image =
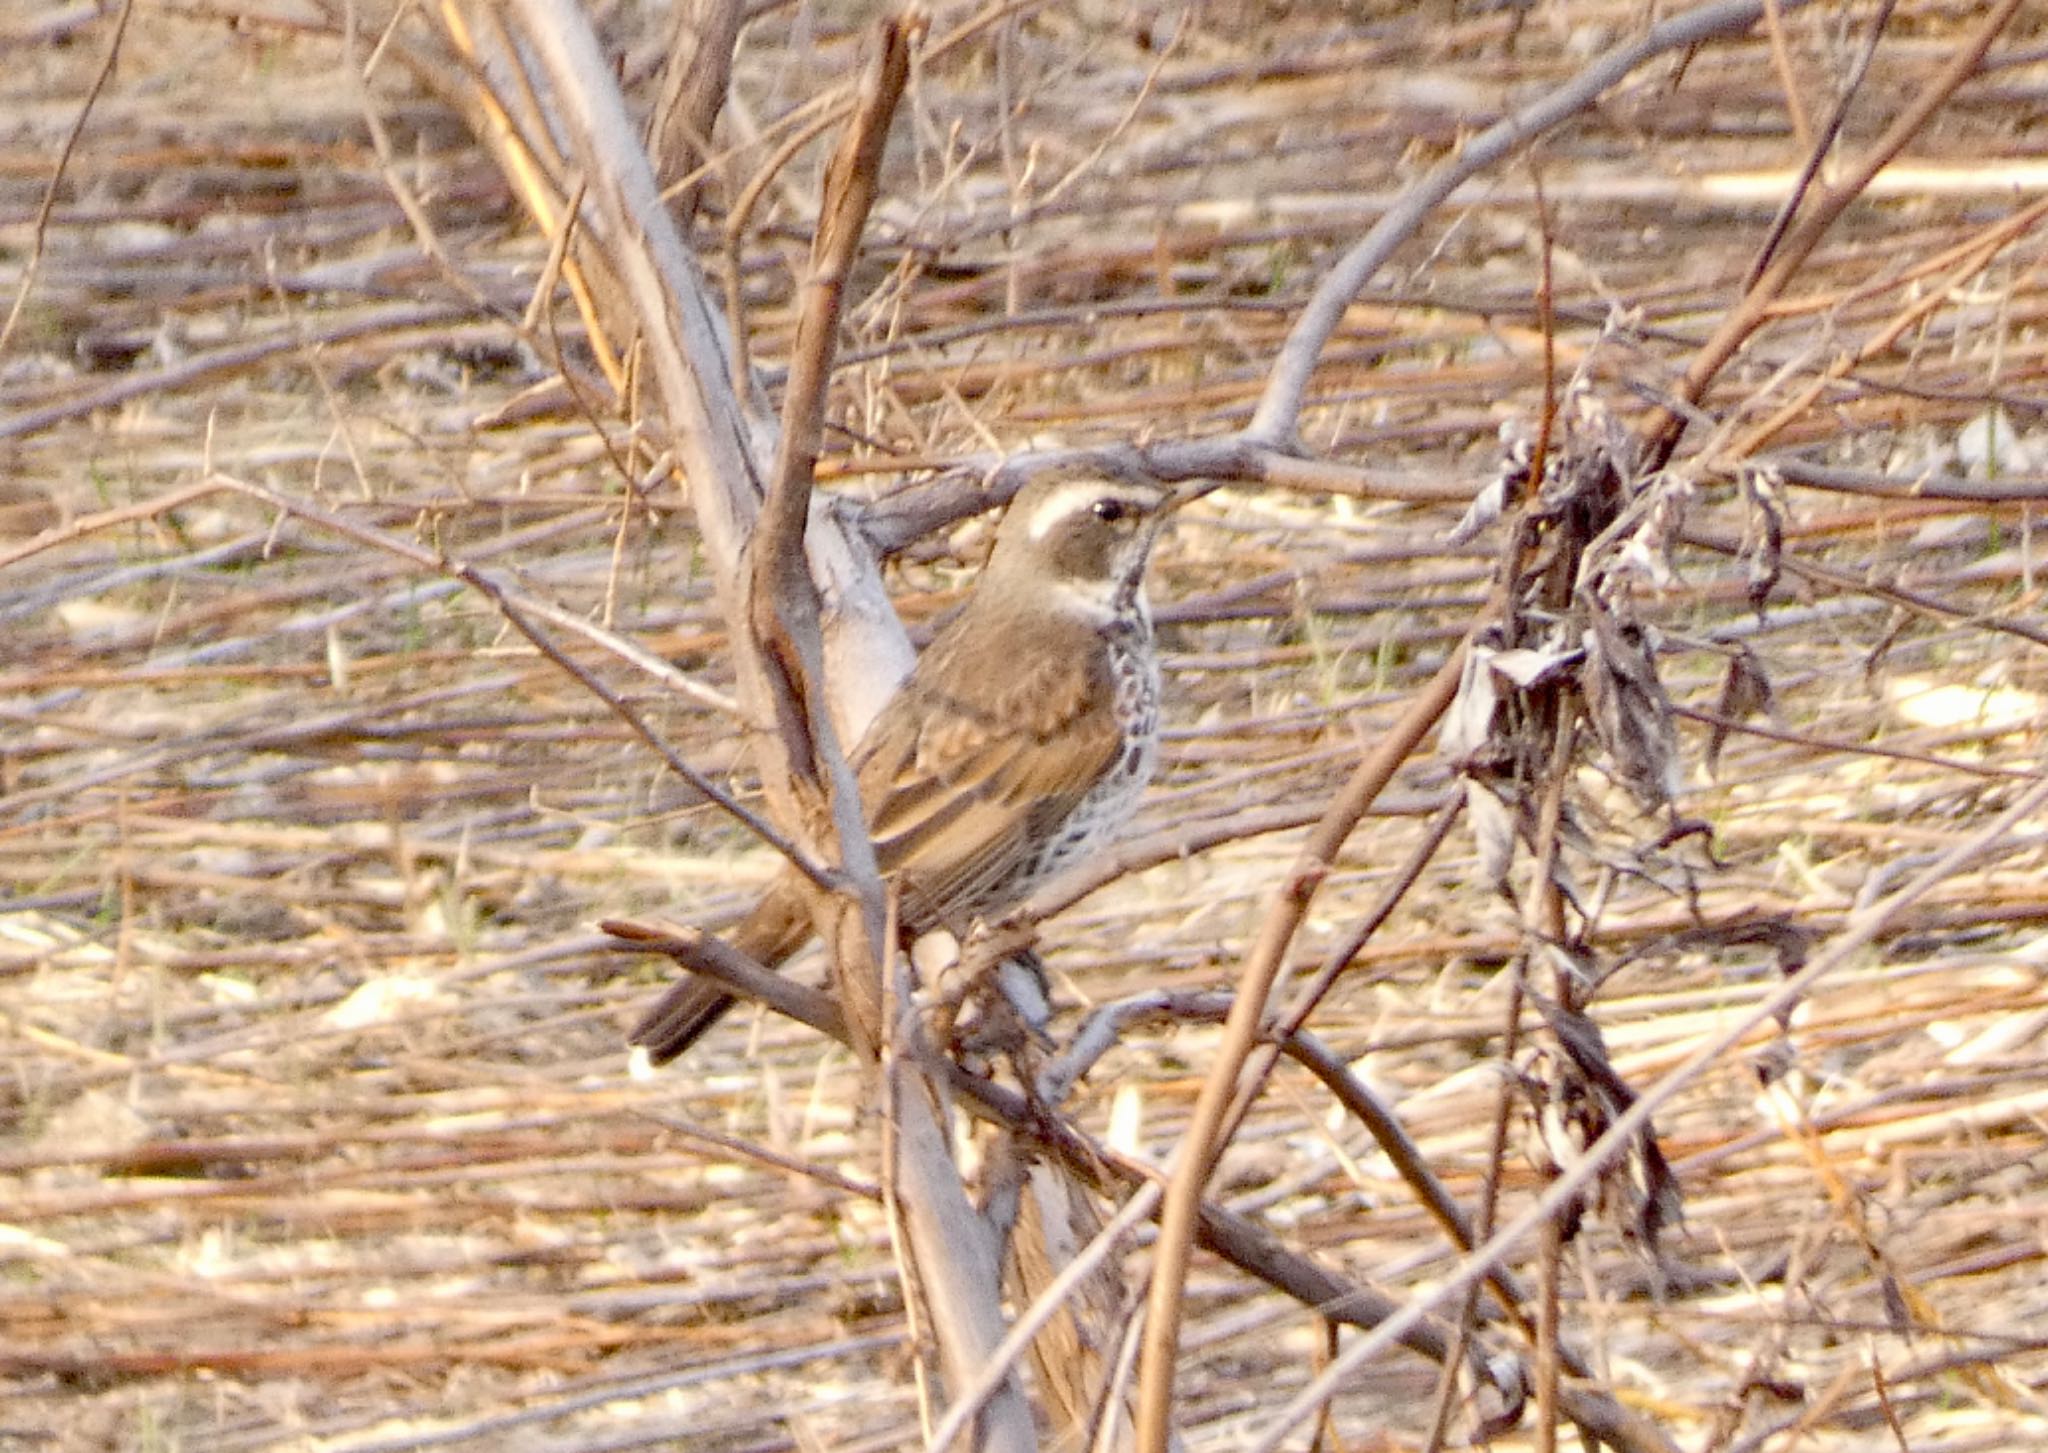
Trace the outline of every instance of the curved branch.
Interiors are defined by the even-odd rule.
[[[1320,355],[1354,297],[1427,216],[1462,184],[1529,142],[1591,106],[1601,94],[1656,56],[1748,29],[1765,11],[1765,0],[1717,0],[1655,25],[1635,40],[1607,52],[1562,85],[1491,126],[1405,192],[1373,228],[1324,275],[1282,347],[1267,386],[1244,434],[1249,440],[1288,452],[1299,451],[1297,428],[1309,381]],[[1809,0],[1779,0],[1780,12],[1795,10]]]

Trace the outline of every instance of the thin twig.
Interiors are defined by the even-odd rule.
[[[1764,273],[1846,121],[1850,107],[1860,91],[1895,6],[1895,0],[1881,0],[1877,11],[1869,23],[1869,35],[1829,118],[1813,142],[1799,174],[1771,224],[1741,284],[1745,292],[1754,286]],[[1771,28],[1774,59],[1782,62],[1783,48],[1781,28],[1775,23],[1779,17],[1773,3]],[[1788,103],[1794,107],[1795,123],[1801,118],[1797,108],[1795,87],[1785,86]],[[1789,82],[1789,76],[1780,63],[1781,79]]]
[[[822,872],[774,827],[689,764],[638,712],[558,647],[533,622],[540,617],[577,628],[593,640],[602,641],[611,635],[466,563],[232,476],[216,473],[212,482],[260,501],[282,513],[397,556],[434,573],[459,579],[487,597],[536,648],[598,698],[698,792],[792,861],[814,881],[822,881]]]
[[[1853,914],[1826,948],[1764,998],[1705,1039],[1683,1062],[1647,1088],[1584,1153],[1581,1160],[1558,1177],[1529,1207],[1472,1253],[1451,1276],[1346,1349],[1339,1359],[1278,1413],[1252,1448],[1254,1453],[1273,1453],[1288,1433],[1309,1419],[1345,1378],[1418,1325],[1445,1297],[1463,1294],[1520,1243],[1556,1215],[1647,1130],[1654,1114],[1758,1026],[1784,1013],[1876,939],[1895,917],[1967,865],[2011,850],[2011,831],[2048,802],[2048,778],[2029,788],[1992,822],[1946,850],[1892,895]]]
[[[1767,0],[1718,0],[1657,23],[1641,36],[1606,53],[1566,82],[1479,134],[1402,194],[1371,231],[1325,272],[1283,344],[1245,435],[1262,444],[1292,453],[1309,379],[1318,359],[1354,297],[1421,222],[1459,186],[1524,145],[1594,104],[1601,94],[1657,55],[1696,46],[1706,40],[1747,30],[1762,13]],[[1799,8],[1806,0],[1775,0],[1780,12]]]
[[[1837,182],[1822,192],[1805,220],[1787,234],[1775,256],[1712,335],[1695,353],[1675,391],[1684,402],[1698,404],[1712,381],[1762,322],[1770,307],[1843,212],[1860,196],[1874,178],[1925,126],[1977,69],[1986,51],[2009,22],[2023,0],[1997,0],[1981,25],[1958,46],[1943,66],[1896,117],[1890,127]],[[1686,428],[1683,416],[1664,409],[1646,425],[1643,436],[1650,442],[1645,467],[1662,467]]]
[[[822,803],[830,816],[836,859],[864,919],[865,962],[855,965],[835,956],[835,983],[865,1052],[880,1046],[883,888],[855,782],[834,725],[824,668],[818,593],[809,573],[805,546],[821,427],[846,283],[874,200],[889,125],[908,79],[911,46],[922,32],[922,20],[890,18],[878,28],[876,55],[863,80],[853,118],[827,169],[824,199],[806,280],[770,485],[748,547],[747,618],[761,660],[768,699],[788,777],[780,786],[807,817]]]
[[[60,547],[95,533],[174,511],[197,500],[232,488],[225,481],[210,477],[195,484],[131,505],[82,516],[62,526],[54,526],[9,549],[0,552],[0,569],[5,569],[44,551]]]
[[[466,305],[406,303],[330,322],[302,337],[290,328],[254,341],[210,350],[159,368],[135,372],[83,390],[54,402],[0,417],[0,440],[37,434],[59,424],[160,392],[167,393],[248,369],[267,360],[317,344],[331,344],[414,329],[430,328],[467,319],[472,310]]]
[[[1460,646],[1414,698],[1400,722],[1367,755],[1307,841],[1265,910],[1258,937],[1237,973],[1238,998],[1184,1134],[1155,1244],[1147,1323],[1140,1364],[1137,1446],[1148,1453],[1164,1453],[1170,1438],[1171,1400],[1186,1277],[1203,1191],[1221,1148],[1219,1137],[1285,955],[1323,877],[1367,807],[1442,714],[1455,693],[1467,652]]]
[[[123,0],[94,79],[79,107],[68,130],[45,188],[33,223],[30,253],[22,269],[20,282],[4,323],[0,323],[0,357],[4,355],[35,284],[45,252],[49,227],[64,176],[90,116],[115,69],[136,0]]]
[[[737,996],[761,1003],[781,1015],[840,1042],[849,1040],[849,1031],[834,996],[758,965],[715,935],[687,927],[643,924],[624,920],[605,920],[599,926],[616,941],[611,946],[623,952],[658,954],[669,958],[689,971],[714,980]]]

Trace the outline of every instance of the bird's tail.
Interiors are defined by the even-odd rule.
[[[628,1035],[629,1044],[646,1049],[652,1065],[664,1065],[683,1053],[733,1006],[735,999],[713,980],[688,974],[670,987]],[[778,882],[730,934],[730,946],[766,968],[775,969],[796,953],[811,935],[812,922],[801,894],[789,886]]]

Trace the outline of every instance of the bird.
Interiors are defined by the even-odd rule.
[[[1121,831],[1156,771],[1162,681],[1144,580],[1152,548],[1177,497],[1168,487],[1136,472],[1096,460],[1039,474],[1018,491],[998,526],[989,559],[965,605],[939,629],[904,681],[857,742],[850,759],[882,877],[895,887],[905,941],[943,927],[964,938],[974,923],[1010,910],[1059,871],[1098,852]],[[728,937],[730,945],[766,968],[779,968],[812,938],[813,921],[802,877],[787,866]],[[716,983],[690,975],[671,986],[628,1036],[656,1067],[682,1054],[734,1004]]]

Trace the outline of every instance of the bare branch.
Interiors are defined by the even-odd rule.
[[[660,926],[621,920],[606,920],[599,926],[616,941],[612,947],[624,952],[662,954],[691,972],[711,978],[737,996],[753,1000],[832,1039],[847,1043],[851,1035],[834,996],[803,984],[786,975],[766,969],[715,936],[690,927]]]
[[[1868,37],[1826,123],[1812,145],[1807,158],[1772,223],[1743,282],[1744,291],[1754,286],[1764,273],[1846,121],[1850,108],[1863,85],[1894,8],[1895,0],[1882,0],[1870,22]],[[1783,75],[1785,64],[1782,27],[1777,23],[1779,18],[1773,6],[1771,30],[1774,60]],[[1787,100],[1796,108],[1795,91],[1787,87]]]
[[[584,16],[557,0],[510,0],[539,59],[555,79],[556,116],[584,163],[585,216],[619,274],[626,304],[640,321],[653,372],[718,580],[729,620],[740,620],[739,556],[758,506],[772,426],[753,406],[756,395],[749,381],[728,376],[722,324],[707,285],[664,206],[611,73]]]
[[[123,0],[90,90],[83,99],[67,133],[42,195],[32,229],[32,244],[13,299],[4,321],[0,323],[0,356],[4,356],[35,285],[45,251],[49,226],[68,166],[89,119],[115,68],[134,8],[134,0]]]
[[[1763,320],[1771,303],[1775,301],[1839,216],[1863,193],[1878,172],[1914,138],[1979,66],[1985,53],[2019,8],[2021,0],[1998,0],[1976,29],[1860,159],[1820,195],[1809,215],[1786,237],[1771,262],[1707,342],[1694,355],[1676,392],[1686,403],[1698,403],[1711,382]],[[1650,421],[1643,436],[1653,442],[1648,459],[1652,468],[1667,461],[1686,425],[1682,415],[1666,410]]]
[[[1601,94],[1660,53],[1690,48],[1714,37],[1745,31],[1763,14],[1766,0],[1718,0],[1660,22],[1636,39],[1609,51],[1565,83],[1487,129],[1405,192],[1372,229],[1325,273],[1280,350],[1266,389],[1245,432],[1246,438],[1285,452],[1299,452],[1297,430],[1310,378],[1320,355],[1354,297],[1428,215],[1462,184],[1534,139],[1591,106]],[[1781,13],[1798,9],[1806,0],[1777,0]]]
[[[1466,1291],[1581,1192],[1647,1128],[1655,1112],[1760,1025],[1780,1016],[1877,938],[1898,915],[1970,863],[2016,850],[2012,830],[2048,803],[2048,779],[2036,782],[1991,823],[1950,847],[1892,895],[1854,913],[1824,950],[1768,995],[1707,1037],[1686,1060],[1649,1087],[1585,1152],[1582,1160],[1559,1175],[1527,1209],[1466,1258],[1457,1272],[1352,1345],[1276,1416],[1263,1438],[1253,1446],[1257,1453],[1272,1453],[1288,1433],[1314,1414],[1346,1376],[1393,1344],[1447,1298]]]
[[[806,816],[829,812],[839,863],[861,908],[863,953],[834,956],[837,988],[863,1054],[873,1059],[882,1040],[883,892],[856,788],[828,707],[817,593],[805,564],[804,539],[810,522],[813,478],[844,289],[871,208],[888,129],[909,72],[910,46],[922,29],[920,21],[882,21],[875,56],[866,73],[853,118],[827,170],[824,201],[807,277],[775,461],[764,506],[747,549],[748,615],[762,663],[768,699],[790,778],[785,789]],[[821,937],[848,949],[851,939],[821,918]],[[836,920],[838,909],[820,909]]]
[[[689,764],[636,711],[558,647],[528,617],[541,616],[615,648],[617,653],[660,678],[686,686],[692,694],[708,692],[632,643],[486,574],[476,567],[233,476],[215,474],[212,484],[259,500],[275,510],[405,559],[421,568],[461,580],[485,596],[545,656],[603,702],[692,787],[791,860],[815,880],[821,874],[796,847],[771,825]],[[718,693],[707,693],[717,703],[730,707]]]
[[[673,26],[660,94],[649,125],[648,150],[659,181],[672,190],[672,212],[679,228],[687,230],[696,213],[704,184],[698,174],[712,157],[711,141],[717,117],[725,104],[734,52],[747,8],[740,0],[685,0],[675,6]]]
[[[1258,936],[1238,972],[1236,1000],[1182,1140],[1155,1247],[1145,1339],[1141,1356],[1138,1447],[1164,1453],[1169,1439],[1173,1372],[1176,1365],[1183,1290],[1203,1192],[1221,1147],[1221,1133],[1289,946],[1318,888],[1346,838],[1396,770],[1437,721],[1454,696],[1467,652],[1461,645],[1410,703],[1400,722],[1366,756],[1310,836],[1267,906]]]

